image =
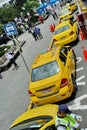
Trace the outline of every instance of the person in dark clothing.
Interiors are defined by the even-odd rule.
[[[38,20],[42,23],[44,23],[43,17],[41,16],[39,16]]]
[[[8,39],[6,35],[7,34],[3,34],[3,36],[0,36],[0,45],[5,44],[7,44]]]
[[[38,37],[36,32],[34,28],[29,28],[29,32],[31,33],[35,40],[35,41],[39,39],[39,37]]]
[[[55,10],[53,8],[53,12],[56,20],[58,17],[58,16]]]
[[[42,39],[43,37],[41,33],[41,31],[39,27],[36,27],[34,28],[35,32],[36,36],[37,35],[39,39]]]

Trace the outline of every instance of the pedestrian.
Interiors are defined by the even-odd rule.
[[[54,13],[55,19],[59,18],[58,17],[58,16],[55,10],[54,9],[52,10]]]
[[[55,10],[53,9],[49,9],[49,13],[52,15],[54,20],[55,20],[59,17],[58,16]]]
[[[39,39],[39,37],[38,37],[36,32],[35,29],[36,28],[29,28],[29,33],[31,33],[35,40],[35,41]]]
[[[39,20],[43,25],[44,22],[43,17],[39,15],[38,21]]]
[[[18,65],[15,61],[14,56],[14,55],[13,51],[9,50],[6,48],[5,49],[5,54],[6,58],[10,60],[11,64],[14,64],[15,69],[18,69],[19,66]]]
[[[59,106],[58,110],[55,120],[55,125],[57,129],[58,130],[67,130],[65,129],[70,130],[76,130],[78,128],[79,130],[79,124],[82,120],[82,117],[78,115],[72,113],[71,109],[70,111],[69,108],[66,106],[68,105],[62,104],[60,105]]]
[[[35,27],[34,29],[36,34],[37,35],[39,39],[43,39],[43,37],[41,33],[41,29],[39,27]]]
[[[51,16],[52,14],[54,21],[56,18],[54,12],[51,10]]]

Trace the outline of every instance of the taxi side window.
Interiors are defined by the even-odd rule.
[[[70,20],[70,25],[72,25],[73,27],[74,22]]]
[[[56,48],[56,43],[55,45],[53,40],[50,47],[51,48]]]
[[[62,48],[61,48],[59,56],[60,59],[65,66],[67,58],[68,53],[68,49],[64,47]]]
[[[60,58],[60,59],[65,66],[66,63],[66,57],[61,51],[59,56]]]
[[[45,130],[57,130],[55,126],[56,125],[50,125],[52,126],[48,126]]]
[[[68,51],[68,49],[66,47],[62,47],[60,50],[60,52],[64,53],[67,57]]]
[[[56,48],[56,45],[53,43],[51,48]]]

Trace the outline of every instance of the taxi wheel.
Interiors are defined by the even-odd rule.
[[[78,88],[76,81],[77,80],[73,77],[75,76],[72,76],[72,81],[74,89],[73,94],[72,92],[72,97],[74,97],[76,95]]]
[[[77,37],[77,41],[79,41],[80,37],[79,39],[79,27],[76,33]]]

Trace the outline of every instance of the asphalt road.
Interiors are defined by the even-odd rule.
[[[29,74],[23,61],[21,56],[19,56],[16,61],[20,67],[19,68],[18,70],[13,70],[14,68],[13,64],[10,69],[6,71],[2,72],[3,79],[0,79],[0,113],[0,130],[9,130],[9,128],[12,122],[22,113],[27,109],[29,102],[29,96],[27,91],[29,83]],[[26,42],[22,49],[24,49],[23,50],[22,54],[25,60],[27,65],[29,68],[30,69],[31,64],[35,56],[43,50],[43,49],[48,48],[52,37],[52,33],[49,30],[49,25],[53,23],[57,23],[58,21],[59,20],[54,20],[52,16],[51,16],[43,23],[45,24],[40,24],[39,26],[41,29],[43,35],[43,39],[41,40],[35,41],[31,34],[30,34],[27,32],[21,35],[19,38],[20,42],[22,40],[26,40]],[[13,44],[11,43],[13,42],[9,43],[7,44]]]
[[[21,114],[26,111],[27,108],[29,104],[29,96],[27,91],[29,83],[29,74],[21,57],[22,56],[19,56],[16,61],[19,65],[20,66],[18,70],[13,70],[14,66],[12,65],[10,69],[6,71],[2,72],[3,79],[0,79],[0,130],[9,130],[9,128],[12,122]],[[86,48],[87,51],[87,41],[80,41],[80,42],[72,48],[74,48],[77,59],[77,77],[78,91],[75,99],[73,100],[69,100],[66,102],[69,106],[75,113],[79,114],[83,117],[83,121],[81,124],[81,128],[84,128],[81,130],[87,130],[87,125],[86,121],[87,117],[87,91],[86,82],[87,72],[86,74],[87,66],[87,61],[84,61],[84,57],[82,48],[83,44]],[[19,39],[20,40],[26,40],[26,44],[23,47],[23,51],[22,53],[25,60],[30,70],[30,68],[31,64],[35,56],[43,50],[43,49],[48,48],[53,34],[49,31],[49,25],[53,23],[57,24],[58,20],[54,20],[52,16],[51,16],[43,23],[45,24],[40,24],[39,27],[40,27],[44,38],[42,40],[34,41],[34,40],[31,34],[27,33],[27,32],[20,36]]]

